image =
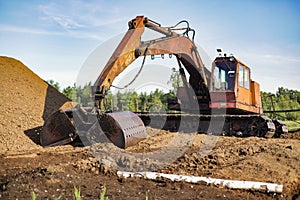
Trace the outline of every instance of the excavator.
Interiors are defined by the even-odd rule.
[[[213,133],[223,135],[246,137],[244,136],[254,136],[270,138],[277,137],[288,132],[287,126],[281,120],[273,120],[263,114],[260,92],[260,85],[251,79],[251,71],[249,67],[232,55],[223,54],[220,48],[216,50],[220,53],[212,63],[212,68],[210,72],[204,65],[200,55],[194,42],[195,30],[190,27],[188,21],[184,20],[171,27],[163,27],[158,23],[143,16],[138,16],[128,22],[129,28],[103,69],[91,89],[94,107],[83,107],[79,105],[72,108],[55,111],[45,122],[40,139],[41,145],[45,147],[65,144],[71,142],[78,136],[97,142],[108,141],[123,149],[136,144],[147,137],[145,126],[157,127],[172,131],[186,132],[192,129],[202,133]],[[135,112],[127,111],[114,112],[103,109],[103,103],[116,77],[120,74],[138,58],[143,57],[143,65],[147,56],[167,55],[176,57],[183,86],[177,87],[177,97],[168,100],[168,108],[177,112],[163,113]],[[141,40],[146,28],[159,33],[163,36],[146,41]],[[181,125],[182,121],[190,123],[190,125]],[[163,126],[159,125],[164,117],[165,120]]]

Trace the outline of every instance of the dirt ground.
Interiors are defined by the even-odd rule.
[[[99,199],[99,195],[105,186],[107,199],[146,199],[146,192],[149,199],[300,199],[300,132],[290,134],[286,137],[277,139],[269,139],[253,137],[245,138],[209,136],[202,134],[189,135],[182,133],[175,133],[147,128],[147,134],[152,136],[136,145],[125,150],[115,150],[107,149],[106,155],[116,155],[135,152],[146,156],[150,152],[162,152],[161,156],[170,155],[164,153],[163,147],[167,146],[176,138],[184,138],[177,140],[179,145],[185,143],[184,148],[176,148],[177,143],[169,148],[174,148],[174,152],[179,149],[180,156],[170,161],[164,166],[155,168],[158,172],[221,178],[235,180],[257,181],[283,184],[283,194],[241,190],[235,190],[208,185],[202,183],[194,184],[178,182],[173,182],[163,179],[153,181],[136,178],[125,179],[117,177],[116,168],[103,164],[94,150],[96,145],[83,147],[79,140],[75,141],[71,144],[57,147],[43,148],[39,145],[39,134],[44,121],[51,113],[62,106],[67,106],[69,100],[46,83],[20,62],[12,58],[0,57],[0,70],[3,72],[0,77],[0,142],[0,199],[30,199],[31,192],[35,192],[38,199],[54,199],[58,197],[62,199],[73,199],[74,186],[80,189],[83,199]],[[207,150],[205,145],[209,138],[215,143]],[[192,140],[185,141],[184,137],[192,137]],[[153,160],[151,164],[158,164],[159,161]]]
[[[107,189],[106,196],[110,199],[145,199],[147,192],[149,199],[274,199],[299,199],[299,154],[300,150],[299,139],[278,139],[270,140],[259,138],[249,138],[245,139],[224,137],[219,138],[216,146],[207,156],[201,157],[197,154],[198,145],[205,135],[197,135],[192,146],[186,153],[171,164],[160,171],[166,173],[201,175],[207,177],[270,182],[284,185],[284,192],[280,194],[268,193],[253,191],[235,190],[206,185],[202,183],[196,184],[185,183],[162,180],[151,181],[138,178],[125,179],[116,177],[116,170],[110,168],[99,162],[90,151],[90,147],[80,147],[80,143],[50,148],[1,154],[0,160],[0,199],[28,199],[33,190],[37,195],[38,199],[48,198],[53,199],[60,196],[64,199],[72,199],[74,186],[80,188],[83,199],[97,199],[105,184]],[[151,144],[152,139],[143,143]],[[165,131],[164,135],[172,134]]]

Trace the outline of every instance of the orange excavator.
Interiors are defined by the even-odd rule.
[[[121,148],[126,148],[135,144],[147,136],[145,126],[158,127],[172,131],[190,131],[192,126],[194,131],[227,135],[244,136],[277,137],[288,132],[287,127],[282,121],[271,119],[263,115],[259,84],[251,79],[251,73],[250,68],[233,56],[224,54],[218,48],[219,56],[213,61],[211,72],[206,68],[203,63],[194,41],[195,32],[189,25],[188,21],[182,21],[172,27],[163,27],[158,23],[143,16],[139,16],[128,22],[129,28],[91,89],[95,107],[82,107],[78,105],[71,109],[59,110],[51,115],[45,122],[41,135],[41,146],[51,146],[64,144],[73,141],[78,135],[82,138],[86,137],[90,141],[96,142],[109,141]],[[178,87],[176,98],[168,100],[168,108],[178,112],[166,113],[149,113],[145,112],[135,113],[130,111],[116,112],[107,112],[102,105],[105,98],[116,77],[121,73],[134,61],[140,57],[144,57],[143,65],[147,56],[164,55],[172,55],[176,57],[183,86]],[[146,27],[161,34],[161,37],[146,41],[141,40]],[[163,116],[165,120],[163,127],[159,126]],[[183,121],[191,125],[181,125]],[[182,23],[187,26],[181,28]]]

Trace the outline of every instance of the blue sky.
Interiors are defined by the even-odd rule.
[[[63,88],[74,83],[82,65],[95,48],[118,34],[124,33],[127,29],[127,22],[138,15],[144,15],[166,26],[173,25],[183,19],[188,20],[196,32],[195,42],[213,59],[216,55],[216,48],[222,48],[224,52],[232,53],[238,58],[252,68],[252,76],[254,80],[261,83],[261,90],[275,92],[279,86],[300,90],[300,12],[300,1],[267,0],[263,1],[258,0],[244,1],[235,0],[221,1],[155,1],[68,1],[44,1],[32,0],[25,1],[9,0],[0,0],[0,55],[9,56],[20,60],[41,77],[46,80],[52,79],[60,83]]]

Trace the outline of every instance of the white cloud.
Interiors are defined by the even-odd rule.
[[[6,25],[0,24],[0,27],[1,31],[9,32],[24,33],[30,34],[45,35],[64,35],[64,33],[56,31],[51,31],[39,29],[35,29],[26,27],[22,27],[16,26]]]
[[[274,55],[270,54],[266,54],[264,55],[260,55],[260,57],[267,60],[272,63],[279,64],[300,64],[300,58],[290,57],[290,56]]]
[[[79,28],[84,26],[72,19],[72,17],[68,15],[66,11],[68,9],[64,8],[64,13],[61,7],[60,9],[57,4],[51,3],[50,4],[44,5],[40,5],[39,8],[42,14],[41,18],[40,19],[51,22],[54,22],[65,30]]]
[[[111,24],[117,23],[121,21],[124,21],[124,17],[117,17],[120,15],[118,7],[114,7],[104,6],[106,4],[100,2],[72,1],[66,1],[63,3],[55,4],[53,2],[41,5],[40,4],[38,8],[42,14],[41,20],[49,20],[54,22],[64,29],[66,30],[70,30],[79,28],[83,28],[105,26]]]
[[[75,38],[79,38],[96,39],[94,40],[102,41],[108,37],[106,37],[96,32],[88,31],[54,31],[50,30],[36,29],[32,28],[15,26],[7,25],[1,25],[0,23],[0,27],[1,31],[6,32],[22,33],[27,34],[42,35],[61,36],[66,36]]]
[[[100,41],[106,40],[106,39],[111,37],[111,29],[117,29],[113,35],[121,31],[124,31],[123,27],[118,25],[127,21],[123,14],[118,12],[119,10],[115,5],[111,7],[107,6],[107,3],[95,2],[71,1],[66,1],[57,3],[53,2],[38,5],[37,7],[39,14],[38,18],[41,22],[42,26],[46,29],[56,30],[58,32],[62,32],[64,35],[77,38],[81,38],[94,39]]]

